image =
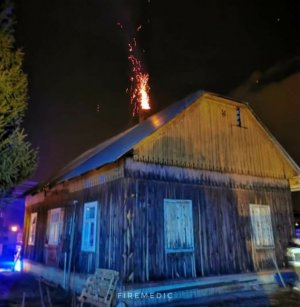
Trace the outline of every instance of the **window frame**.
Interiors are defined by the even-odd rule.
[[[28,238],[28,245],[30,246],[34,246],[35,244],[36,234],[37,216],[37,212],[32,212],[30,215],[30,222]],[[35,223],[32,222],[35,220]]]
[[[250,218],[251,231],[252,239],[253,246],[257,249],[274,249],[275,247],[274,234],[272,224],[271,210],[269,205],[261,204],[249,204]],[[264,214],[261,213],[262,209]]]
[[[93,202],[88,202],[84,203],[83,214],[82,230],[81,241],[81,251],[84,252],[96,252],[97,232],[98,211],[98,201],[91,201]],[[85,239],[86,233],[87,231],[89,232],[89,237],[90,237],[91,226],[93,223],[93,234],[94,234],[92,247],[89,243],[89,239],[87,240]],[[94,216],[93,218],[89,218],[87,217],[87,213],[90,208],[94,208],[95,209]],[[88,229],[86,228],[87,226],[85,225],[88,225]]]
[[[182,199],[164,199],[164,245],[166,253],[194,252],[195,246],[194,238],[193,217],[193,211],[192,200]],[[181,227],[174,227],[174,221],[167,218],[171,213],[168,208],[172,208],[169,206],[177,206],[177,210],[184,204],[189,207],[186,210],[187,215],[185,219],[187,223]],[[189,232],[188,240],[182,243],[191,243],[186,247],[181,246],[175,247],[170,247],[172,239],[177,235],[184,232],[184,231]],[[174,231],[170,231],[170,229],[174,230],[175,229],[179,229],[175,234]],[[176,212],[176,207],[175,210],[175,214],[179,214],[181,212]]]
[[[48,224],[48,245],[58,246],[60,237],[61,231],[61,223],[62,209],[60,208],[56,208],[48,211],[49,215]],[[58,212],[58,221],[53,222],[52,219],[55,214],[57,214]],[[53,228],[55,224],[56,226],[57,232],[54,232],[54,235],[53,232]]]

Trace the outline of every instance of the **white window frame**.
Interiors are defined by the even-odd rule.
[[[97,231],[97,220],[98,208],[98,204],[97,200],[92,202],[88,202],[84,204],[83,222],[82,229],[81,251],[86,252],[94,252],[96,251]],[[88,215],[89,210],[92,210],[90,209],[94,209],[94,217],[90,218]],[[91,229],[93,229],[93,238],[92,245],[90,241]]]
[[[61,208],[54,208],[56,209],[52,209],[49,211],[48,230],[48,244],[51,245],[58,245],[61,232]],[[57,220],[54,221],[54,218],[57,214],[58,216]]]
[[[164,223],[165,245],[165,250],[167,253],[194,252],[194,236],[193,221],[192,202],[191,200],[169,199],[164,199]],[[184,232],[185,234],[185,240],[186,246],[176,243],[177,239],[181,237]],[[181,216],[179,220],[179,216],[183,211],[185,216]],[[182,206],[186,207],[182,210]],[[184,224],[180,224],[182,221]]]
[[[256,249],[272,249],[275,247],[273,231],[272,225],[271,214],[269,205],[257,204],[250,204],[251,230],[252,228],[252,240],[253,244]]]
[[[28,241],[28,245],[33,246],[35,245],[36,232],[37,218],[37,212],[34,212],[30,214],[30,223],[29,232]]]

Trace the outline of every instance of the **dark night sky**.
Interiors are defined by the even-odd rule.
[[[40,148],[40,165],[33,179],[43,180],[84,151],[132,125],[129,98],[125,91],[129,84],[130,68],[127,57],[127,40],[133,36],[138,25],[143,24],[143,31],[139,32],[138,39],[144,65],[150,75],[151,97],[153,111],[157,111],[199,89],[212,91],[248,101],[256,112],[296,161],[300,163],[299,133],[300,129],[300,69],[299,64],[300,0],[248,1],[223,1],[219,0],[177,1],[142,0],[138,1],[90,0],[56,1],[19,0],[16,4],[17,24],[16,33],[17,45],[22,47],[25,53],[24,70],[29,76],[29,107],[24,125],[32,143]],[[126,27],[123,31],[115,25],[119,21]],[[98,104],[101,112],[96,112]]]

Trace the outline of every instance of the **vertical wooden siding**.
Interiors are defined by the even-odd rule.
[[[137,278],[145,281],[146,277],[145,271],[149,272],[150,280],[180,277],[193,277],[193,259],[189,253],[179,253],[172,255],[164,256],[163,215],[163,198],[186,199],[191,199],[193,204],[193,217],[195,241],[195,264],[197,276],[208,275],[215,275],[258,270],[272,266],[269,255],[263,251],[257,251],[253,249],[251,241],[251,231],[249,211],[249,203],[264,203],[269,204],[271,208],[277,258],[280,264],[283,265],[283,252],[292,234],[291,221],[292,216],[290,195],[288,190],[269,191],[265,190],[258,191],[238,189],[231,190],[220,187],[201,187],[151,181],[139,180],[139,206],[143,206],[145,210],[139,210],[139,217],[134,221],[137,229],[148,229],[149,236],[143,235],[139,237],[141,241],[138,249],[143,255],[148,254],[148,262],[139,267],[135,266],[137,270],[136,275],[140,272],[145,272]],[[145,225],[145,215],[148,219]]]
[[[249,203],[270,204],[278,264],[283,265],[283,252],[292,233],[292,214],[290,194],[287,188],[270,188],[260,187],[249,189],[216,186],[213,182],[209,185],[186,184],[149,179],[141,179],[128,177],[73,193],[66,193],[60,196],[48,196],[45,203],[27,208],[26,223],[26,232],[28,232],[28,217],[31,211],[38,211],[36,246],[26,246],[24,256],[43,263],[47,210],[54,207],[65,207],[64,225],[58,248],[58,266],[63,268],[63,252],[68,250],[70,235],[68,231],[68,222],[75,208],[72,204],[73,200],[77,199],[76,212],[76,222],[72,263],[71,267],[73,271],[84,273],[93,272],[97,263],[100,267],[118,270],[124,282],[142,282],[178,278],[215,275],[252,271],[272,267],[269,256],[266,252],[252,250]],[[165,198],[172,199],[192,199],[194,234],[194,253],[189,252],[166,254],[164,238],[164,219],[163,204]],[[81,243],[83,212],[83,204],[90,201],[99,201],[99,242],[98,253],[81,252]]]
[[[295,172],[279,150],[275,146],[265,131],[257,121],[246,105],[233,103],[224,99],[218,99],[205,95],[196,102],[164,126],[138,144],[134,149],[134,159],[138,161],[152,162],[164,164],[242,174],[275,178],[291,178]],[[236,107],[240,108],[242,128],[237,126]]]

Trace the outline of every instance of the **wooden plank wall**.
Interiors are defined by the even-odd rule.
[[[63,268],[64,252],[68,253],[67,259],[69,259],[69,248],[71,239],[70,226],[73,213],[75,209],[75,222],[74,243],[71,270],[82,273],[94,272],[96,266],[119,270],[128,280],[133,270],[133,259],[132,255],[134,234],[132,225],[133,217],[135,183],[132,182],[128,183],[128,179],[118,179],[114,181],[70,193],[66,190],[50,193],[46,196],[44,202],[28,205],[26,206],[25,223],[25,234],[24,239],[25,245],[24,256],[29,259],[44,263],[47,251],[46,244],[47,211],[56,208],[64,208],[64,217],[62,223],[62,232],[56,249],[57,255],[57,261],[56,266]],[[97,225],[99,236],[98,246],[97,248],[98,254],[91,252],[81,252],[81,241],[83,222],[83,212],[84,202],[98,201],[99,205],[99,224]],[[36,241],[34,246],[27,246],[31,212],[38,212],[37,222]],[[74,200],[78,203],[74,206]]]
[[[169,277],[173,277],[168,268],[170,264],[165,261],[174,262],[176,276],[185,277],[193,277],[192,269],[185,275],[185,264],[189,255],[184,253],[180,254],[170,255],[170,259],[163,258],[164,250],[162,203],[164,198],[185,199],[191,199],[193,203],[193,208],[195,239],[195,264],[197,276],[225,274],[258,270],[272,266],[269,256],[265,252],[252,250],[249,210],[249,203],[270,204],[273,217],[273,226],[276,243],[276,250],[278,262],[283,265],[283,253],[291,235],[292,214],[289,190],[268,191],[264,190],[258,191],[238,189],[229,190],[222,187],[201,187],[168,183],[139,180],[140,205],[147,208],[143,211],[139,210],[139,217],[136,221],[137,229],[148,229],[149,237],[140,238],[140,247],[145,255],[149,254],[147,258],[151,260],[147,263],[143,263],[146,267],[144,271],[149,271],[150,280]],[[141,214],[148,216],[148,223],[144,224],[145,218]],[[191,257],[188,267],[192,268]],[[146,279],[146,273],[139,278]],[[140,266],[141,271],[144,266]]]
[[[47,223],[48,211],[51,209],[61,207],[66,207],[68,204],[68,198],[65,192],[61,191],[60,193],[56,193],[43,197],[44,201],[41,203],[37,203],[33,205],[27,205],[25,209],[24,228],[24,255],[25,257],[38,262],[45,262],[46,253],[45,246],[47,239],[46,240]],[[28,241],[29,229],[30,225],[30,216],[31,212],[37,212],[37,220],[36,233],[35,244],[32,246],[27,245]],[[61,244],[58,247],[58,252],[62,251],[61,250],[62,244],[62,238],[61,236],[60,241]],[[60,260],[58,257],[57,264],[59,264]]]
[[[199,100],[161,128],[138,144],[134,149],[134,160],[139,161],[150,162],[169,165],[218,171],[232,173],[274,178],[289,178],[296,174],[290,165],[273,143],[246,105],[232,102],[225,99],[204,95]],[[237,107],[240,108],[240,114],[242,127],[237,127]]]
[[[80,273],[93,272],[96,266],[104,268],[114,269],[120,272],[121,278],[124,282],[140,282],[160,280],[175,278],[216,275],[251,271],[272,267],[269,256],[264,252],[252,250],[249,210],[249,203],[267,204],[271,206],[272,219],[276,248],[276,253],[279,266],[283,265],[283,253],[292,233],[292,212],[290,194],[287,188],[256,187],[251,189],[243,188],[227,188],[212,182],[206,185],[184,184],[174,182],[130,177],[127,171],[128,178],[119,179],[108,183],[72,193],[63,192],[59,195],[49,195],[43,204],[37,204],[27,208],[26,223],[26,229],[28,233],[29,211],[38,211],[37,245],[33,247],[29,246],[25,247],[25,256],[36,261],[43,261],[44,257],[45,229],[47,210],[54,207],[65,207],[63,231],[58,249],[58,261],[57,266],[63,268],[63,254],[70,239],[67,225],[74,209],[72,205],[73,200],[77,200],[73,258],[72,263],[72,270]],[[195,246],[195,253],[178,253],[166,255],[164,251],[164,237],[163,202],[164,198],[175,199],[192,199]],[[83,208],[83,203],[97,200],[99,203],[99,232],[98,253],[91,253],[81,252],[81,243]]]

